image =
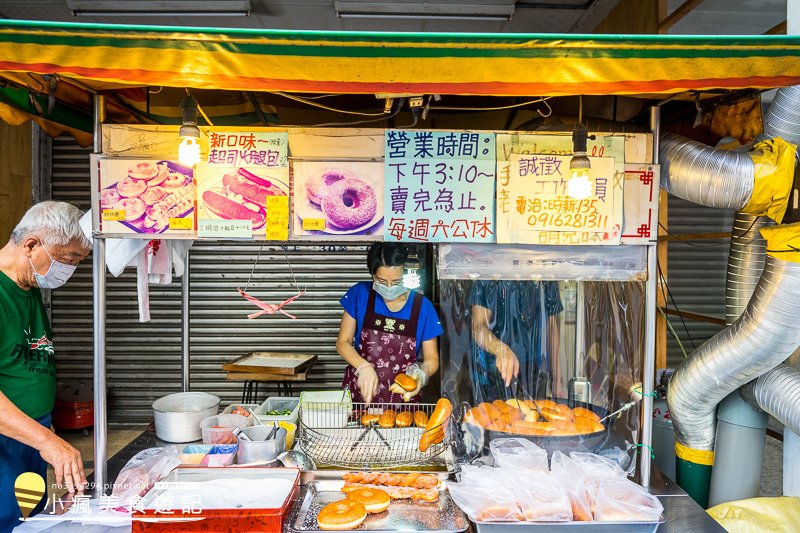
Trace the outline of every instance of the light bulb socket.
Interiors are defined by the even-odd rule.
[[[590,169],[591,165],[590,161],[585,152],[581,153],[579,152],[575,152],[570,161],[569,166],[570,170],[579,170]]]
[[[573,153],[576,154],[582,153],[585,155],[587,151],[588,135],[588,130],[585,124],[581,122],[575,125],[572,135],[573,145]]]
[[[180,106],[182,113],[182,125],[179,132],[180,137],[187,137],[200,138],[200,131],[197,125],[197,116],[198,112],[197,103],[195,98],[187,95],[181,102]]]

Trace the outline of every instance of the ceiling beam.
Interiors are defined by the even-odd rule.
[[[661,22],[659,26],[659,33],[665,33],[673,26],[682,19],[703,2],[703,0],[687,0],[678,7]]]

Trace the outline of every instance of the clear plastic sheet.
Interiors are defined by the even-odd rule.
[[[646,279],[646,246],[568,246],[473,244],[444,244],[439,247],[438,275],[440,279],[496,279],[581,280],[640,281]]]
[[[639,399],[645,335],[644,307],[645,286],[643,281],[535,280],[541,267],[519,267],[521,280],[477,279],[440,279],[440,314],[445,332],[442,342],[443,393],[463,405],[464,423],[460,424],[465,445],[457,448],[459,459],[466,461],[488,452],[489,443],[494,439],[519,435],[549,451],[594,452],[612,459],[629,474],[634,471],[639,424]],[[507,386],[501,371],[511,353],[519,370]],[[471,423],[473,413],[482,415],[484,423]],[[490,413],[491,424],[485,423],[484,409]],[[551,257],[557,264],[559,257],[551,252]],[[485,258],[473,258],[476,263],[483,263]]]
[[[504,439],[496,439],[490,442],[490,451],[496,466],[502,468],[504,467],[546,472],[549,470],[547,452],[526,439],[516,438],[508,438]]]
[[[130,459],[120,472],[114,484],[112,495],[116,498],[119,508],[129,508],[138,497],[142,496],[158,481],[163,478],[175,468],[180,465],[179,452],[177,447],[173,446],[150,448],[140,452]]]

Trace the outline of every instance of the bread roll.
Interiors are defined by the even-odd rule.
[[[428,422],[428,415],[423,411],[419,410],[414,412],[414,424],[416,427],[425,428]]]
[[[430,446],[443,442],[445,436],[444,427],[452,412],[452,404],[445,398],[440,398],[432,414],[420,439],[419,446],[419,450],[423,453],[427,451]]]
[[[405,374],[399,374],[395,377],[394,381],[399,385],[406,391],[410,392],[415,390],[417,387],[417,381],[409,375]]]
[[[382,428],[390,428],[394,427],[395,423],[396,415],[395,411],[391,410],[386,410],[380,417],[378,421],[378,425]]]
[[[398,413],[395,419],[395,427],[401,428],[405,428],[411,426],[413,419],[413,414],[409,411],[405,411]]]

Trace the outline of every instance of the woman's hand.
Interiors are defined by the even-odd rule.
[[[357,384],[362,397],[364,398],[365,404],[371,403],[373,396],[376,394],[378,386],[378,377],[375,369],[372,364],[367,363],[357,369]]]
[[[511,380],[519,374],[519,361],[517,357],[509,347],[503,343],[500,343],[500,347],[494,355],[496,356],[496,366],[506,386],[506,387],[510,386]]]

